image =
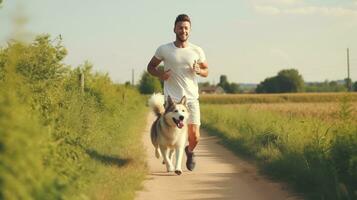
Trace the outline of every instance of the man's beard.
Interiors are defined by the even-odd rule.
[[[176,39],[180,41],[181,42],[186,42],[188,39],[188,34],[186,38],[185,36],[185,39],[183,39],[178,35],[180,34],[176,34]]]

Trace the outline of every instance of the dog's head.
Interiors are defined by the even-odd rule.
[[[188,112],[186,104],[187,100],[185,96],[179,101],[181,102],[176,103],[172,100],[170,96],[168,96],[167,101],[165,107],[165,115],[164,115],[166,120],[169,124],[171,126],[176,126],[180,129],[183,128],[186,123],[189,114]]]

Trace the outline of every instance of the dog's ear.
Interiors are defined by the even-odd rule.
[[[174,103],[171,97],[170,96],[169,94],[167,98],[167,103],[166,108],[168,108],[173,105],[174,105]]]
[[[181,104],[186,105],[187,101],[187,100],[186,96],[183,96],[182,99],[181,99],[179,104]]]

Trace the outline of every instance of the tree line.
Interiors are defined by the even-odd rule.
[[[255,89],[251,90],[245,89],[239,84],[234,82],[229,82],[227,75],[221,75],[220,80],[218,84],[210,84],[209,82],[205,82],[199,83],[199,88],[210,87],[221,87],[225,93],[233,93],[231,94],[248,92],[252,93],[286,93],[309,92],[336,92],[357,91],[357,81],[353,83],[351,79],[345,79],[343,83],[336,81],[329,81],[308,83],[304,81],[303,76],[299,73],[297,69],[284,69],[279,71],[276,76],[269,77],[265,79],[258,84]],[[154,92],[162,92],[163,82],[157,78],[144,71],[141,77],[140,82],[138,86],[139,91],[144,94],[150,94]]]

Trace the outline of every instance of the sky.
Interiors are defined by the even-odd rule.
[[[347,77],[347,48],[350,48],[350,68],[352,81],[357,81],[357,0],[195,0],[182,0],[178,1],[158,0],[132,0],[128,1],[116,0],[104,0],[100,1],[86,0],[4,0],[0,9],[0,46],[6,46],[6,41],[13,38],[18,27],[14,26],[14,16],[26,16],[26,23],[22,28],[27,33],[28,39],[40,34],[49,34],[54,38],[61,34],[64,45],[69,53],[63,62],[75,67],[87,61],[93,64],[95,70],[101,72],[109,74],[113,81],[121,83],[131,80],[132,69],[137,83],[158,46],[175,40],[173,29],[174,20],[178,14],[185,13],[191,17],[192,29],[189,41],[201,47],[205,52],[209,67],[209,76],[198,80],[208,81],[214,84],[218,83],[220,75],[226,75],[229,82],[246,83],[258,83],[269,77],[275,76],[280,70],[293,68],[298,70],[303,77],[305,81],[341,80]]]

